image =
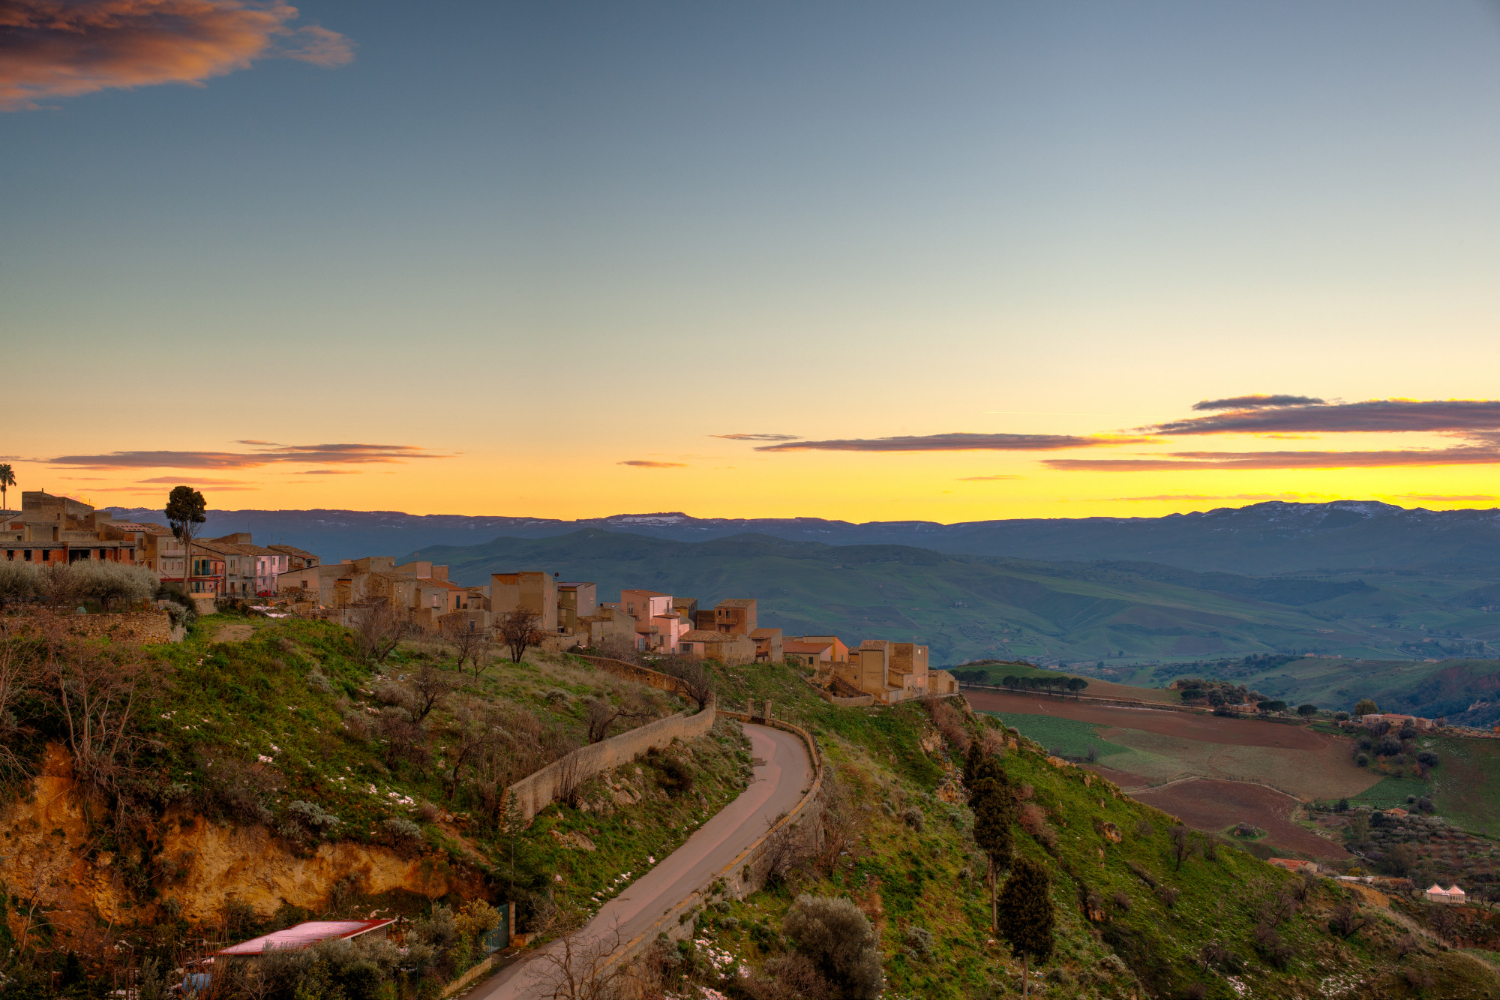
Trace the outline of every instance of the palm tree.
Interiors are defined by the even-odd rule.
[[[11,464],[0,464],[0,513],[8,510],[5,497],[7,488],[16,486],[17,482]]]

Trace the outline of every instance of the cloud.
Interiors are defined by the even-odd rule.
[[[988,434],[960,432],[922,436],[905,436],[880,438],[814,441],[799,441],[758,447],[756,451],[789,451],[814,450],[880,452],[960,451],[981,450],[1009,451],[1058,450],[1116,444],[1140,443],[1146,439],[1138,437],[1006,434]]]
[[[358,474],[353,470],[341,470],[320,469],[294,473],[299,476],[324,475],[341,475]]]
[[[962,477],[956,481],[965,482],[992,481],[1013,480],[1019,480],[1024,478],[1023,476],[1006,474],[998,474],[984,476]]]
[[[1277,394],[1273,395],[1256,394],[1215,400],[1204,400],[1193,405],[1192,409],[1196,411],[1207,411],[1233,409],[1249,409],[1265,407],[1275,407],[1324,403],[1323,399],[1313,397]]]
[[[288,463],[318,465],[389,463],[413,459],[449,458],[414,446],[348,443],[267,447],[251,452],[164,451],[120,451],[97,455],[68,455],[46,460],[48,464],[65,468],[86,469],[169,468],[234,469]]]
[[[353,57],[353,44],[339,33],[317,26],[292,27],[298,9],[280,0],[88,0],[80,3],[63,0],[9,0],[0,7],[0,110],[32,110],[48,99],[74,97],[107,89],[125,89],[171,83],[201,85],[203,81],[249,67],[256,58],[285,57],[327,67],[346,65]]]
[[[234,486],[255,485],[246,481],[200,477],[183,477],[161,476],[135,481],[139,484],[169,484],[176,485],[185,483],[193,485]]]
[[[733,433],[729,434],[722,434],[708,435],[712,437],[727,440],[777,442],[799,440],[799,435],[793,435],[770,433]]]
[[[1458,447],[1450,449],[1370,451],[1181,452],[1157,458],[1109,459],[1048,459],[1043,461],[1051,468],[1067,471],[1178,471],[1190,469],[1228,469],[1251,470],[1417,467],[1500,464],[1500,449],[1489,447]]]
[[[686,467],[686,463],[672,462],[665,462],[645,460],[627,460],[616,463],[620,465],[642,468],[661,469]]]
[[[1166,423],[1141,430],[1145,432],[1172,436],[1235,433],[1271,433],[1434,432],[1464,434],[1500,430],[1500,400],[1438,400],[1430,401],[1394,399],[1344,403],[1248,408]]]

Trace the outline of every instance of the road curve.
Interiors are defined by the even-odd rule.
[[[748,723],[744,728],[756,760],[753,779],[747,789],[704,824],[682,846],[605,905],[586,926],[575,949],[588,949],[602,941],[614,941],[617,928],[620,942],[629,942],[649,929],[655,920],[706,884],[767,830],[778,816],[793,809],[815,776],[803,741],[793,733]],[[554,967],[537,955],[510,966],[473,989],[467,1000],[519,1000],[543,995],[542,984]],[[542,952],[555,950],[556,942]]]

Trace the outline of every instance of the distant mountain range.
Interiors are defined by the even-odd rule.
[[[633,514],[572,521],[524,517],[482,517],[332,510],[210,511],[207,532],[252,531],[258,541],[293,544],[334,560],[372,554],[401,554],[434,545],[469,545],[499,537],[538,539],[594,528],[675,541],[706,541],[750,533],[788,540],[835,545],[903,545],[956,554],[1041,560],[1125,560],[1151,562],[1195,571],[1261,575],[1339,570],[1415,570],[1423,573],[1479,575],[1500,581],[1500,510],[1427,511],[1368,501],[1338,501],[1320,504],[1272,502],[1155,518],[1014,519],[945,524],[921,521],[855,523],[813,518],[769,519],[694,518],[682,513]],[[162,521],[160,511],[115,508],[117,515]]]
[[[931,647],[934,662],[949,665],[978,657],[1023,658],[1040,663],[1089,663],[1133,677],[1148,662],[1280,652],[1379,658],[1487,655],[1500,648],[1500,617],[1474,605],[1475,581],[1371,574],[1292,577],[1250,577],[1219,572],[1203,573],[1139,561],[1057,562],[966,556],[896,545],[830,545],[747,534],[692,543],[591,528],[545,538],[500,537],[474,546],[429,546],[411,555],[449,565],[453,580],[467,584],[487,583],[491,573],[530,568],[597,583],[601,599],[615,599],[622,587],[645,587],[713,604],[727,597],[756,597],[762,626],[783,628],[789,634],[837,634],[849,641],[874,638],[922,641]]]

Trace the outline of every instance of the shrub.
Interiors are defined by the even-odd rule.
[[[1173,908],[1180,892],[1174,888],[1166,886],[1161,886],[1156,891],[1157,896],[1164,906],[1169,910]]]
[[[1135,828],[1135,833],[1138,838],[1145,839],[1154,835],[1155,830],[1150,820],[1143,816],[1136,821]]]
[[[1113,895],[1113,902],[1122,912],[1128,912],[1131,908],[1131,901],[1129,896],[1123,891],[1116,891]]]
[[[287,814],[311,829],[330,831],[342,823],[340,819],[317,804],[301,800],[295,800],[287,807]]]
[[[146,567],[99,560],[82,560],[68,565],[68,571],[72,578],[72,587],[78,597],[97,601],[107,613],[117,603],[130,604],[148,600],[158,591],[160,579],[154,571]]]
[[[1435,806],[1430,798],[1424,797],[1417,801],[1416,805],[1418,810],[1423,813],[1430,814],[1435,811]]]
[[[851,1000],[875,1000],[880,994],[883,983],[880,952],[870,923],[854,903],[846,899],[804,895],[800,896],[783,921],[783,928],[798,949],[825,978]]]
[[[905,941],[908,956],[915,960],[924,962],[929,961],[933,958],[934,939],[932,933],[924,927],[913,926],[908,928],[905,934]]]
[[[1440,757],[1436,752],[1429,750],[1425,750],[1417,753],[1417,759],[1420,764],[1427,767],[1436,767],[1440,762]]]
[[[1356,755],[1355,760],[1356,765],[1360,767],[1366,767],[1369,762],[1369,757],[1364,753],[1360,753]]]
[[[423,839],[423,832],[420,825],[410,820],[399,817],[393,817],[383,820],[382,825],[388,834],[399,841],[419,841]]]
[[[281,775],[271,766],[250,763],[230,757],[204,759],[205,789],[209,802],[222,815],[242,824],[268,824],[273,817],[266,801],[281,787]]]
[[[1350,717],[1349,713],[1344,711],[1339,711],[1334,714],[1334,720],[1340,722],[1347,721]]]
[[[915,805],[906,809],[902,814],[903,822],[909,827],[919,833],[924,829],[925,821],[925,815],[921,809]]]
[[[1299,705],[1297,711],[1299,716],[1306,718],[1316,715],[1318,711],[1317,706],[1310,703]]]
[[[315,668],[309,672],[307,679],[307,683],[309,687],[326,694],[333,694],[334,688],[329,678],[316,668]]]

